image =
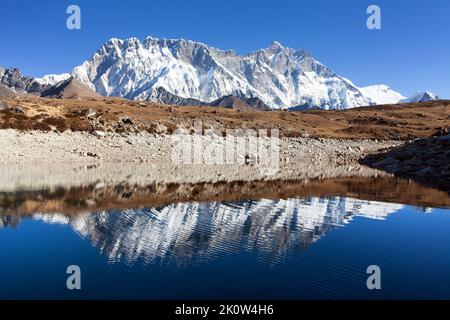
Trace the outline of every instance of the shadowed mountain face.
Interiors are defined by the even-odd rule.
[[[171,105],[184,106],[203,106],[208,104],[206,102],[191,98],[183,98],[174,94],[171,93],[162,87],[160,87],[154,90],[154,96],[151,100],[157,101],[160,103]]]
[[[403,100],[400,102],[421,102],[438,100],[440,99],[437,95],[433,93],[428,91],[423,91],[425,92],[419,92],[413,96],[409,98]]]
[[[13,98],[17,95],[16,94],[13,90],[9,88],[4,85],[0,84],[0,99],[6,99]]]
[[[24,76],[19,69],[15,68],[4,69],[0,67],[0,84],[13,89],[17,92],[26,92],[31,94],[35,94],[39,95],[42,91],[49,87],[49,85],[44,85],[35,80],[33,77]]]
[[[183,98],[173,94],[169,92],[162,87],[158,87],[160,88],[155,89],[155,94],[151,100],[157,101],[164,104],[183,106],[209,106],[230,108],[240,110],[270,110],[270,108],[266,105],[258,98],[251,98],[239,97],[231,95],[225,96],[218,99],[210,103],[196,99],[188,98]]]
[[[48,98],[71,99],[101,98],[101,95],[92,90],[87,86],[70,76],[62,77],[55,76],[51,78],[42,80],[33,78],[33,77],[24,76],[19,69],[15,68],[4,69],[0,67],[0,98],[13,98],[19,93],[27,93],[37,95]],[[52,83],[54,79],[56,82]]]
[[[266,105],[258,98],[249,98],[232,96],[226,96],[212,102],[210,105],[213,106],[229,108],[240,110],[250,110],[254,109],[259,110],[270,110],[270,108]]]
[[[92,90],[87,86],[72,77],[69,78],[69,79],[61,81],[47,89],[42,92],[41,95],[42,97],[64,99],[74,99],[101,98],[101,95]]]

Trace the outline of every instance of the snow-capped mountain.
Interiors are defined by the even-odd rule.
[[[175,96],[207,102],[211,102],[227,95],[250,98],[258,98],[273,109],[286,108],[297,106],[319,107],[326,109],[340,109],[373,104],[369,98],[363,95],[360,89],[319,62],[304,50],[295,50],[274,42],[270,47],[245,55],[237,55],[232,51],[223,51],[198,42],[181,39],[159,39],[148,37],[142,42],[135,38],[125,40],[113,39],[104,44],[90,59],[74,69],[71,74],[76,78],[101,94],[107,96],[118,96],[131,99],[154,100],[161,88]],[[44,77],[41,81],[47,83],[49,77]]]
[[[334,109],[342,109],[379,104],[388,104],[409,101],[426,101],[427,95],[407,99],[401,94],[384,85],[375,85],[360,88],[347,79],[338,75],[317,60],[304,50],[294,50],[275,42],[267,48],[258,50],[246,55],[238,55],[232,50],[224,51],[199,42],[182,39],[159,39],[148,36],[143,42],[134,37],[124,40],[114,38],[105,43],[91,58],[72,70],[71,74],[49,75],[35,80],[42,85],[53,85],[72,76],[104,96],[117,96],[129,99],[148,100],[165,103],[180,102],[183,106],[197,101],[203,106],[229,95],[247,99],[256,98],[272,109],[307,109],[311,108]]]
[[[393,104],[397,103],[402,100],[407,99],[403,95],[393,90],[389,87],[385,85],[374,85],[361,88],[360,89],[364,96],[368,98],[375,104]]]
[[[423,91],[425,92],[419,92],[413,96],[409,98],[403,100],[400,102],[418,102],[429,101],[438,100],[440,99],[437,95],[433,93],[428,91]]]
[[[68,73],[63,73],[65,74],[50,74],[45,76],[41,78],[35,78],[34,80],[43,85],[54,85],[62,81],[64,81],[71,77],[72,76]]]

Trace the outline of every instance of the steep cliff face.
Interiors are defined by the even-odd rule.
[[[372,104],[371,100],[363,95],[360,90],[349,81],[339,76],[315,59],[305,51],[287,48],[276,42],[269,47],[246,55],[237,55],[232,51],[223,51],[198,42],[181,39],[158,39],[149,37],[142,42],[135,38],[125,40],[111,39],[87,61],[72,71],[72,75],[101,94],[107,96],[118,96],[132,99],[153,100],[158,101],[161,94],[160,88],[173,95],[181,98],[194,99],[208,103],[229,95],[248,98],[257,98],[273,109],[281,109],[301,105],[331,109],[341,109]]]
[[[130,99],[155,101],[167,104],[186,105],[209,105],[221,99],[229,101],[228,97],[232,96],[253,107],[263,109],[267,107],[271,109],[342,109],[379,104],[436,100],[437,96],[429,92],[422,92],[409,99],[385,85],[376,85],[359,88],[349,80],[336,74],[304,50],[294,50],[275,42],[267,48],[261,49],[246,55],[237,55],[232,50],[224,51],[201,43],[183,39],[160,39],[149,37],[143,41],[133,38],[123,40],[114,38],[105,43],[91,58],[75,68],[71,72],[58,75],[52,74],[39,78],[24,77],[18,69],[0,69],[0,83],[19,92],[38,94],[52,86],[73,77],[103,96],[115,96]]]
[[[0,67],[0,84],[1,84],[19,93],[24,92],[40,95],[43,90],[49,87],[49,85],[39,83],[36,79],[32,77],[24,76],[18,68],[12,68],[4,69]]]

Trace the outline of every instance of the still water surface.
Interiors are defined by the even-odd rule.
[[[345,299],[349,298],[364,299],[397,298],[402,299],[450,299],[450,209],[422,207],[397,203],[359,199],[355,196],[314,195],[274,199],[224,201],[184,202],[151,208],[102,210],[75,214],[34,212],[27,214],[13,214],[3,208],[0,212],[0,298],[5,299],[80,299],[198,299]],[[66,287],[66,268],[70,265],[79,265],[82,272],[82,291],[69,291]],[[368,290],[366,286],[366,267],[377,264],[381,269],[382,290]]]

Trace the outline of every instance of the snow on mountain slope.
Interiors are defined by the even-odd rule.
[[[403,100],[400,102],[416,102],[429,101],[438,100],[440,99],[437,95],[433,93],[428,91],[423,91],[425,92],[420,92],[413,96],[409,98]]]
[[[43,85],[53,85],[57,84],[57,83],[68,79],[71,75],[68,73],[64,73],[62,74],[50,74],[45,76],[41,78],[35,78],[34,80]]]
[[[257,98],[272,109],[309,109],[313,108],[330,109],[344,109],[361,106],[435,100],[439,98],[431,92],[422,92],[409,99],[385,85],[376,85],[359,88],[349,80],[338,75],[315,59],[304,50],[296,50],[285,47],[276,41],[267,48],[258,50],[246,55],[237,55],[231,50],[224,51],[199,42],[182,39],[160,39],[148,37],[143,41],[133,38],[123,40],[114,38],[105,43],[91,58],[72,70],[71,74],[49,75],[35,80],[42,85],[53,85],[72,76],[104,96],[117,96],[129,99],[150,100],[164,103],[172,101],[179,101],[186,105],[195,100],[207,104],[224,97],[232,95],[241,98]]]
[[[361,88],[360,89],[364,96],[368,97],[374,104],[394,104],[406,98],[401,94],[393,90],[389,87],[385,85],[374,85]]]
[[[250,98],[257,97],[273,109],[287,108],[295,106],[318,107],[325,109],[341,109],[372,104],[371,100],[363,95],[360,89],[319,62],[305,51],[287,48],[275,41],[270,47],[245,55],[237,55],[232,51],[223,51],[198,42],[181,39],[159,39],[148,37],[142,42],[135,38],[125,40],[111,39],[106,43],[87,61],[73,70],[72,75],[101,94],[107,96],[118,96],[132,99],[155,100],[161,87],[170,93],[182,98],[189,98],[207,102],[213,101],[228,95]]]

